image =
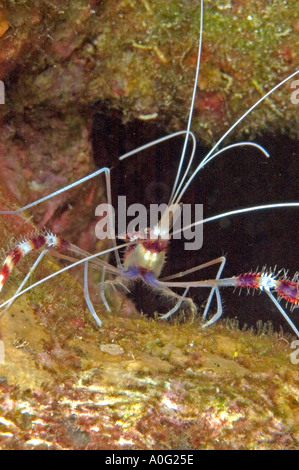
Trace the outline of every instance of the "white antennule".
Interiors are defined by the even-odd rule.
[[[276,85],[271,89],[264,95],[255,103],[228,129],[216,143],[200,163],[185,184],[182,190],[180,191],[182,184],[182,182],[171,200],[175,203],[179,203],[184,194],[193,180],[197,174],[209,161],[217,155],[214,153],[222,142],[239,124],[249,114],[262,102],[270,95],[280,87],[299,73],[299,70],[297,70]],[[255,144],[257,146],[268,156],[266,151],[262,147]],[[250,144],[249,141],[246,145]],[[246,143],[241,143],[244,145]],[[219,154],[219,152],[216,153]]]
[[[172,227],[176,227],[176,223],[179,218],[181,218],[182,204],[170,204],[172,205],[167,205],[165,210],[162,215],[160,221],[155,225],[151,231],[153,239],[157,238],[169,240],[170,238],[170,231]]]
[[[205,219],[197,221],[187,226],[182,229],[174,231],[171,235],[175,235],[181,233],[182,230],[187,230],[199,225],[217,220],[230,216],[253,212],[263,210],[269,210],[286,208],[297,207],[299,208],[299,202],[290,202],[288,203],[278,203],[262,205],[249,207],[230,211],[224,213],[209,217]]]
[[[194,106],[196,95],[199,73],[201,58],[202,45],[203,29],[203,0],[201,0],[200,7],[200,28],[198,48],[196,71],[193,90],[191,102],[188,119],[187,130],[180,160],[177,173],[171,194],[169,204],[173,204],[175,201],[174,195],[177,190],[177,187],[185,157],[188,142],[190,133],[191,125],[193,114]],[[185,179],[191,166],[195,150],[190,157],[187,169],[182,179],[181,184]]]

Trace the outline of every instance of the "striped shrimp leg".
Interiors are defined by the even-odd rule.
[[[264,290],[290,326],[293,330],[295,334],[299,337],[299,331],[279,302],[282,297],[287,301],[291,303],[293,308],[299,304],[299,291],[298,274],[296,274],[292,280],[285,277],[280,279],[276,279],[273,273],[261,272],[263,273],[252,272],[239,275],[235,279],[236,285],[242,287],[251,287],[255,289]],[[273,290],[277,293],[278,299],[272,294]]]
[[[286,312],[280,304],[280,300],[283,298],[292,305],[293,308],[299,304],[299,276],[297,273],[291,280],[284,276],[277,280],[279,273],[275,275],[273,272],[262,271],[260,272],[247,272],[233,277],[227,278],[185,282],[162,282],[162,284],[171,287],[189,288],[196,287],[202,287],[215,288],[216,292],[218,307],[217,313],[207,322],[202,326],[205,327],[210,325],[220,318],[222,314],[221,299],[220,300],[219,288],[226,287],[238,287],[250,289],[250,288],[266,292],[269,297],[298,337],[299,339],[299,331]],[[277,293],[278,299],[273,295],[273,291]]]
[[[29,239],[25,240],[21,242],[14,248],[8,253],[5,259],[0,272],[0,292],[9,277],[12,271],[17,264],[23,257],[32,252],[40,248],[44,248],[44,249],[37,261],[33,264],[35,268],[38,263],[42,257],[48,250],[52,248],[57,249],[65,249],[69,248],[69,243],[65,240],[60,237],[50,233],[46,233],[42,234],[39,234]],[[22,284],[28,280],[28,274],[25,279]],[[34,270],[32,266],[30,273]]]
[[[234,277],[208,281],[200,281],[199,285],[209,287],[213,285],[220,287],[238,287],[259,290],[267,292],[267,293],[276,292],[279,298],[283,298],[292,304],[293,308],[297,305],[299,305],[299,289],[298,274],[295,275],[293,279],[289,279],[285,276],[279,279],[277,279],[278,274],[274,275],[274,272],[262,271],[260,272],[246,272]]]
[[[174,287],[183,287],[188,284],[189,287],[233,287],[250,288],[267,292],[276,292],[280,299],[283,298],[292,304],[293,307],[299,304],[299,277],[297,273],[292,280],[284,276],[278,280],[277,277],[279,273],[275,275],[274,272],[262,271],[260,272],[248,272],[228,278],[216,279],[200,281],[196,281],[187,283],[165,283],[165,285],[170,285]]]
[[[295,306],[299,304],[299,289],[298,276],[295,276],[293,280],[284,277],[280,279],[276,279],[273,273],[265,272],[248,272],[235,277],[235,285],[240,287],[244,287],[251,288],[268,291],[276,291],[279,297],[285,299],[289,302]]]

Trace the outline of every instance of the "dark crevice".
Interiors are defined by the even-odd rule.
[[[299,201],[296,187],[297,163],[296,155],[298,143],[285,136],[263,135],[255,140],[268,150],[271,156],[269,160],[255,149],[244,147],[223,154],[208,165],[196,179],[183,198],[184,203],[204,203],[204,218],[234,209],[269,203]],[[225,254],[228,260],[222,277],[228,277],[266,266],[288,269],[291,277],[298,268],[295,246],[298,240],[299,221],[296,208],[257,212],[223,219],[204,226],[204,241],[202,249],[198,251],[186,251],[183,246],[184,240],[172,240],[164,269],[163,275],[179,272]],[[96,166],[112,166],[113,201],[117,201],[117,195],[126,195],[128,205],[138,202],[148,207],[150,203],[167,203],[171,190],[183,143],[183,139],[173,139],[162,145],[156,146],[121,163],[118,160],[119,155],[164,135],[163,131],[150,122],[135,121],[129,124],[122,124],[120,116],[116,111],[108,118],[99,112],[95,117],[92,134],[93,149]],[[277,329],[282,325],[287,332],[287,327],[280,314],[265,294],[247,297],[245,289],[239,294],[230,288],[221,290],[224,306],[224,316],[236,317],[242,324],[254,325],[258,320],[272,321]],[[161,312],[167,310],[169,304],[157,296],[158,302],[154,302],[155,295],[146,291],[142,297],[140,287],[136,287],[135,301],[143,312],[152,314],[158,308],[156,304],[162,303]],[[195,302],[200,306],[205,300],[209,292],[202,289],[191,292]],[[215,276],[215,269],[190,275],[190,280],[209,278]],[[210,150],[199,145],[196,154],[197,162]],[[154,307],[149,308],[149,298],[152,298]]]

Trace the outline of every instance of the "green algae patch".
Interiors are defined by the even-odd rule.
[[[185,128],[193,86],[200,24],[200,1],[179,0],[146,2],[137,0],[101,2],[75,1],[66,7],[65,2],[39,1],[37,9],[27,2],[17,5],[9,0],[3,2],[3,25],[10,24],[9,31],[1,37],[3,54],[0,58],[0,78],[7,78],[11,72],[18,68],[18,79],[14,81],[8,96],[6,113],[36,107],[36,126],[46,110],[55,110],[66,126],[70,111],[78,117],[84,113],[91,114],[90,107],[105,102],[108,110],[119,110],[125,123],[134,119],[153,121],[171,131]],[[205,2],[203,48],[194,119],[193,130],[202,141],[211,144],[247,109],[274,85],[298,68],[298,10],[296,0],[269,3],[262,0],[222,4],[216,0]],[[292,91],[289,84],[270,98],[242,124],[238,127],[236,136],[247,133],[253,136],[262,131],[286,132],[298,138],[298,113],[290,98]]]
[[[289,339],[273,334],[256,335],[251,331],[241,331],[221,322],[204,330],[198,321],[179,325],[162,323],[144,318],[124,318],[115,314],[102,313],[103,329],[98,329],[82,310],[74,322],[75,312],[60,311],[59,318],[53,312],[53,298],[50,306],[44,305],[41,314],[38,308],[28,317],[31,306],[22,305],[22,312],[17,312],[20,305],[16,300],[13,314],[8,313],[1,320],[0,329],[9,363],[1,365],[1,420],[0,440],[2,449],[12,447],[22,448],[83,449],[88,439],[88,447],[98,449],[171,449],[175,448],[198,449],[272,449],[293,448],[298,445],[298,366],[291,364]],[[15,331],[21,331],[23,336],[14,342]],[[8,435],[10,427],[14,428],[13,436]],[[13,362],[14,374],[10,373]],[[78,321],[79,316],[84,324]]]
[[[121,313],[107,314],[102,305],[94,305],[104,324],[98,329],[86,308],[81,284],[66,274],[46,283],[19,299],[0,319],[0,341],[3,346],[0,370],[0,449],[298,449],[299,427],[299,384],[298,365],[291,362],[291,338],[276,334],[259,325],[258,332],[239,330],[236,325],[220,322],[204,330],[198,319],[192,323],[170,324],[148,319],[135,313],[134,319]],[[55,190],[92,170],[89,131],[94,113],[106,103],[107,109],[118,110],[126,123],[134,119],[156,122],[170,130],[185,128],[195,72],[199,21],[198,1],[151,1],[72,2],[72,8],[62,8],[62,2],[40,2],[34,16],[26,4],[5,0],[0,19],[0,71],[5,79],[15,72],[7,94],[7,105],[1,109],[1,119],[8,124],[1,129],[1,208],[17,207],[13,194],[22,202],[50,193],[49,182],[55,180]],[[194,131],[205,142],[214,142],[217,136],[276,83],[298,67],[298,30],[295,0],[265,5],[261,0],[257,15],[255,3],[208,2],[205,7],[204,45],[194,118]],[[290,88],[286,86],[246,120],[238,131],[252,136],[264,129],[298,135],[298,111],[290,99]],[[73,200],[62,199],[53,211],[59,208],[55,226],[67,227],[71,237],[79,230],[78,221],[87,211],[94,214],[91,202],[97,191],[92,186],[89,192],[78,191]],[[21,239],[33,230],[29,216],[1,216],[1,245],[5,248],[14,236]],[[1,295],[8,300],[32,265],[34,255],[18,265]],[[48,256],[34,275],[33,281],[58,270],[58,265]],[[50,220],[52,211],[41,209],[40,219]],[[71,226],[68,212],[72,207],[77,224]],[[47,29],[41,19],[47,18]]]
[[[292,338],[273,333],[272,329],[259,323],[255,332],[248,330],[242,331],[232,322],[219,322],[204,330],[198,320],[179,324],[163,323],[136,313],[130,318],[126,304],[116,313],[106,313],[102,305],[94,305],[103,323],[102,328],[98,328],[86,307],[81,285],[66,273],[45,283],[16,300],[12,307],[0,317],[0,338],[4,354],[0,369],[0,448],[31,449],[115,449],[270,449],[297,448],[299,432],[299,382],[298,365],[291,362]],[[13,218],[6,216],[0,228],[2,240],[9,240],[12,232],[18,228],[21,236],[30,229],[29,220],[16,214]],[[4,300],[11,296],[32,264],[33,258],[27,256],[18,266],[2,293]],[[33,276],[33,281],[43,277],[58,269],[58,265],[48,256]],[[9,198],[5,203],[13,205]]]

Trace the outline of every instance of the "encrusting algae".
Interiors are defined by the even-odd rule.
[[[298,444],[299,418],[298,389],[298,366],[292,365],[290,359],[290,348],[285,339],[270,334],[256,335],[220,324],[203,331],[198,323],[180,325],[162,324],[142,318],[124,318],[113,315],[103,315],[104,326],[100,331],[89,322],[86,311],[81,313],[81,323],[72,316],[77,308],[66,309],[60,292],[52,300],[60,314],[58,318],[44,301],[35,313],[28,305],[13,308],[1,322],[1,332],[5,347],[5,364],[0,366],[1,390],[0,440],[2,449],[14,448],[25,449],[39,448],[60,449],[271,449],[297,448]]]
[[[0,162],[3,175],[9,179],[10,188],[23,205],[27,199],[36,199],[91,172],[93,155],[89,137],[95,113],[102,110],[105,102],[105,112],[127,123],[135,120],[172,131],[185,128],[190,102],[195,71],[200,14],[199,1],[178,0],[145,2],[137,0],[126,1],[116,0],[105,2],[78,0],[72,2],[40,0],[34,7],[29,1],[2,0],[3,12],[10,27],[0,38],[0,78],[6,85],[6,105],[0,107],[0,121],[5,123],[0,129],[1,148]],[[298,37],[297,0],[269,3],[262,0],[242,2],[220,2],[216,0],[206,2],[204,16],[204,42],[192,130],[203,142],[211,144],[247,109],[268,90],[298,67]],[[245,133],[251,138],[261,131],[298,137],[298,113],[290,98],[290,84],[274,95],[263,106],[247,117],[234,133],[235,140]],[[74,200],[64,196],[65,208],[64,218],[56,216],[54,208],[42,215],[37,211],[36,220],[53,230],[57,227],[70,234],[74,233],[74,218],[78,219],[78,207],[71,212]],[[89,228],[86,221],[85,229],[89,237]],[[82,218],[85,213],[79,208]]]
[[[231,322],[218,323],[203,331],[198,320],[183,324],[166,324],[137,315],[133,318],[102,312],[103,327],[99,329],[93,322],[86,307],[81,287],[67,274],[41,286],[18,299],[0,319],[0,332],[5,352],[5,361],[0,366],[0,449],[179,449],[290,449],[298,447],[299,427],[299,382],[298,365],[291,363],[291,338],[275,334],[260,324],[258,333],[249,330],[241,331]],[[56,267],[49,257],[38,274],[42,276]],[[13,291],[19,274],[14,275],[7,296]],[[5,226],[1,225],[1,235],[5,238]]]

